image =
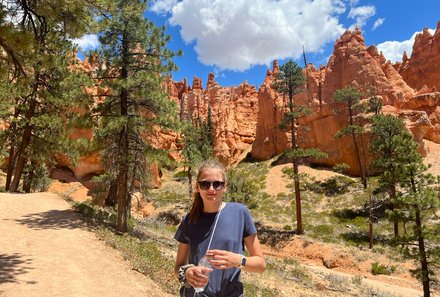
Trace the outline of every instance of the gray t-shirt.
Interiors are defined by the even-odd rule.
[[[227,203],[225,207],[221,210],[216,229],[214,233],[210,249],[226,250],[236,253],[244,254],[244,243],[243,239],[257,232],[251,216],[247,207],[239,203]],[[189,263],[197,265],[199,261],[206,253],[215,221],[217,213],[203,213],[196,222],[189,223],[189,215],[184,216],[174,237],[178,241],[182,243],[189,244],[190,250]],[[195,296],[237,297],[243,296],[243,286],[240,280],[240,269],[236,268],[222,270],[214,269],[209,276],[209,282],[204,291]],[[192,287],[188,289],[182,289],[184,296],[194,296],[194,291]]]

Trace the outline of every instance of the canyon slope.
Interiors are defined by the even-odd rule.
[[[433,36],[426,29],[416,37],[411,58],[404,54],[402,62],[393,64],[373,45],[368,47],[360,30],[347,31],[335,42],[333,52],[326,66],[316,67],[310,63],[304,70],[307,80],[304,91],[294,97],[296,102],[306,105],[313,110],[313,114],[301,120],[301,125],[309,127],[299,134],[300,146],[304,148],[317,147],[328,154],[328,158],[314,161],[320,164],[331,166],[342,163],[349,164],[351,174],[360,174],[355,158],[353,143],[348,137],[335,139],[336,132],[347,125],[347,110],[333,99],[334,92],[348,85],[355,85],[364,95],[364,100],[368,100],[373,93],[381,101],[384,113],[393,114],[403,119],[419,145],[419,150],[424,156],[428,153],[424,145],[424,139],[440,143],[440,50],[440,21]],[[288,149],[290,141],[289,135],[278,128],[284,112],[285,99],[274,91],[273,81],[280,68],[275,60],[272,68],[267,71],[265,80],[258,90],[245,82],[236,87],[223,87],[216,83],[214,75],[210,73],[205,89],[200,78],[194,77],[192,86],[188,86],[186,81],[178,82],[168,80],[167,87],[171,98],[179,103],[180,111],[194,119],[199,118],[206,119],[210,107],[215,127],[215,154],[226,165],[233,165],[250,153],[255,160],[267,160]],[[357,121],[368,126],[370,114],[362,114],[357,116]],[[364,149],[368,157],[367,147],[370,136],[367,132],[364,138]]]
[[[333,52],[327,64],[318,68],[311,64],[304,68],[306,79],[303,92],[294,97],[295,102],[308,106],[314,112],[309,116],[301,119],[301,126],[308,128],[301,130],[299,136],[300,147],[307,148],[316,147],[328,154],[328,158],[312,161],[317,164],[332,166],[343,163],[349,165],[349,174],[358,175],[360,170],[356,161],[353,143],[349,137],[335,138],[336,132],[348,125],[347,109],[333,99],[335,91],[349,85],[355,85],[364,95],[362,99],[366,101],[374,94],[383,104],[382,112],[402,118],[418,144],[420,153],[425,157],[429,152],[425,145],[424,140],[440,143],[440,21],[433,36],[427,29],[416,36],[411,57],[404,53],[401,62],[393,64],[373,45],[367,46],[361,31],[357,28],[342,34],[335,42]],[[168,77],[165,84],[170,100],[177,102],[179,118],[206,121],[210,112],[214,128],[214,154],[225,165],[232,166],[248,156],[257,161],[268,160],[280,154],[289,148],[290,140],[289,133],[284,132],[278,128],[285,110],[285,98],[274,91],[273,82],[279,70],[278,62],[274,61],[271,69],[267,70],[265,80],[259,88],[244,82],[237,86],[225,87],[216,82],[213,74],[209,74],[205,87],[201,78],[194,77],[191,86],[185,80],[177,82]],[[179,134],[173,131],[164,131],[158,128],[145,137],[153,147],[166,149],[171,159],[180,160],[181,143]],[[92,155],[81,157],[72,169],[73,178],[84,181],[89,176],[101,174],[105,170],[99,160],[99,152]],[[366,163],[370,162],[372,158],[368,150],[368,144],[372,136],[367,132],[362,139]],[[159,169],[155,164],[152,168],[153,178],[150,187],[160,187]],[[359,114],[355,120],[369,128],[371,114]],[[90,138],[92,132],[77,128],[72,137],[77,138],[81,137]],[[81,64],[86,72],[93,71],[94,66],[87,59]],[[97,98],[110,90],[104,89],[89,89]],[[67,160],[60,165],[72,168]]]

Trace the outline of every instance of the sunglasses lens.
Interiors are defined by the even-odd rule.
[[[208,190],[210,188],[211,182],[205,181],[199,181],[199,187],[203,190]]]
[[[222,190],[224,186],[224,182],[220,181],[214,181],[213,184],[213,188],[216,190]]]
[[[221,181],[212,181],[214,182],[206,181],[200,181],[198,182],[200,189],[205,190],[209,190],[212,184],[213,189],[218,191],[223,189],[225,184],[225,182]]]

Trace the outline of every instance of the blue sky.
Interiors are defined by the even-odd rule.
[[[362,30],[367,46],[375,45],[393,62],[400,61],[404,50],[410,54],[415,34],[426,27],[435,30],[440,17],[440,0],[426,0],[420,1],[404,0],[226,0],[154,0],[145,15],[159,25],[167,25],[167,32],[171,37],[170,48],[183,50],[183,56],[174,58],[180,70],[172,74],[174,80],[179,81],[186,77],[191,85],[194,75],[201,78],[205,86],[209,72],[213,72],[217,82],[223,86],[238,85],[246,80],[258,88],[275,58],[282,64],[291,58],[303,67],[302,50],[304,45],[308,62],[317,65],[326,65],[336,39],[347,29],[352,29],[357,24]],[[85,49],[96,46],[96,37],[86,36],[77,42]]]

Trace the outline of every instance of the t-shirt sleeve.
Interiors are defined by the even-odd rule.
[[[181,221],[177,230],[173,238],[182,243],[188,244],[189,242],[188,238],[187,238],[185,230],[186,230],[187,220],[186,221],[187,216],[184,216]]]
[[[244,219],[244,223],[243,238],[245,238],[253,234],[257,233],[257,231],[254,222],[250,213],[247,207],[243,205]]]

